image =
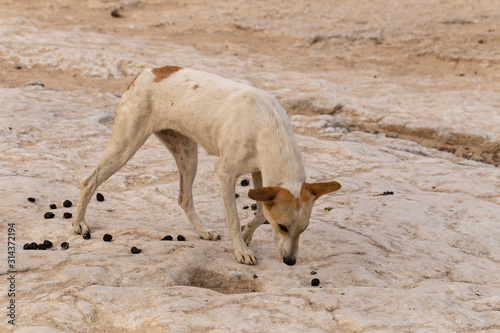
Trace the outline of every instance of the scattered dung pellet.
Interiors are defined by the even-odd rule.
[[[121,9],[119,8],[117,8],[111,11],[111,16],[114,18],[122,18],[123,16],[121,12]]]
[[[30,202],[34,202],[37,200],[35,198],[31,197],[29,197],[28,200]]]
[[[68,208],[72,206],[72,202],[70,200],[66,200],[63,202],[63,206],[67,208]]]
[[[253,210],[257,210],[258,207],[257,204],[256,205],[255,203],[251,205],[251,209]]]
[[[166,236],[160,240],[164,241],[172,241],[173,239],[174,238],[170,235],[168,235]]]
[[[54,218],[55,214],[51,212],[47,212],[44,214],[44,218],[46,219],[50,219]]]
[[[54,245],[53,244],[52,242],[48,240],[44,240],[43,244],[44,244],[46,248],[50,248]]]
[[[67,250],[69,248],[69,244],[68,242],[65,242],[61,243],[61,248],[65,250]]]
[[[185,237],[182,235],[178,235],[177,238],[178,241],[185,241]]]
[[[88,232],[84,234],[83,233],[83,238],[86,239],[90,239],[91,238],[91,234]]]
[[[142,253],[142,250],[134,246],[134,247],[131,248],[131,253],[136,254],[140,253],[141,251]]]
[[[101,193],[97,193],[96,197],[97,201],[104,201],[104,197]]]
[[[248,186],[250,183],[248,179],[244,179],[241,181],[241,185],[244,186]]]
[[[63,215],[63,216],[65,219],[69,219],[72,218],[72,213],[68,212],[65,212]]]
[[[43,244],[38,244],[38,250],[46,250],[46,246],[42,243]]]
[[[107,242],[110,242],[112,239],[112,235],[108,234],[106,234],[103,236],[103,240]]]
[[[38,244],[34,242],[32,242],[31,245],[31,249],[36,250],[38,248]]]
[[[240,195],[237,193],[235,193],[235,198],[239,198]]]
[[[57,205],[55,204],[50,204],[49,208],[50,206],[50,209],[57,209]]]
[[[320,280],[316,278],[315,278],[311,280],[311,285],[314,286],[318,286],[320,284]]]
[[[312,275],[316,275],[317,273],[317,272],[313,270],[313,272],[312,270],[310,274]]]
[[[25,245],[24,243],[23,250],[32,250],[32,246],[31,243],[26,243]]]
[[[243,209],[248,209],[249,207],[250,206],[247,205],[243,206]]]

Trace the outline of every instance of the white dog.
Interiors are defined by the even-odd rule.
[[[192,197],[192,186],[197,170],[197,145],[201,145],[209,154],[220,156],[214,168],[219,178],[229,236],[232,241],[237,261],[246,264],[255,264],[256,260],[252,251],[247,247],[256,228],[267,220],[272,224],[274,238],[282,260],[288,265],[294,265],[298,254],[299,235],[307,228],[314,201],[322,195],[340,189],[340,183],[334,182],[308,184],[299,148],[286,113],[275,98],[264,91],[211,74],[191,69],[172,66],[167,66],[160,68],[146,69],[129,85],[118,106],[110,139],[96,169],[82,184],[78,205],[73,224],[75,233],[86,233],[91,231],[84,221],[85,212],[89,201],[98,186],[125,165],[128,161],[153,133],[162,141],[175,158],[180,174],[180,190],[178,202],[202,239],[219,240],[221,235],[203,225],[194,209]],[[235,199],[235,184],[238,177],[251,172],[255,188],[247,193],[251,199],[258,201],[258,208],[255,218],[244,227],[240,228]]]

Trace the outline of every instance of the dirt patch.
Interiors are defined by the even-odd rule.
[[[202,268],[195,268],[186,272],[187,278],[182,285],[208,289],[224,294],[242,294],[246,293],[257,292],[261,290],[261,287],[256,276],[248,276],[228,271],[225,273],[207,270]]]

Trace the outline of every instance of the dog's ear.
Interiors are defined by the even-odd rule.
[[[341,188],[341,184],[335,181],[331,181],[333,182],[315,183],[308,183],[304,184],[305,188],[315,197],[315,200],[319,198],[321,196],[338,190]]]
[[[261,187],[263,188],[253,189],[248,192],[249,199],[250,198],[256,201],[265,202],[272,202],[276,197],[278,193],[278,189],[275,187]]]

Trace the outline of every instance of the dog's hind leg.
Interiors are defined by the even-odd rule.
[[[262,203],[257,201],[257,209],[255,217],[246,225],[241,227],[242,231],[242,236],[246,244],[249,245],[251,242],[254,231],[261,225],[266,221],[266,219],[263,214],[262,209]],[[262,175],[260,171],[252,173],[252,177],[254,185],[254,189],[260,188],[263,186]]]
[[[85,214],[87,206],[92,196],[101,183],[105,181],[125,165],[128,161],[143,144],[151,134],[147,123],[147,118],[143,118],[143,113],[138,110],[136,111],[126,106],[120,105],[117,110],[111,136],[103,154],[96,168],[90,176],[81,184],[81,190],[75,216],[73,220],[74,233],[86,233],[90,231],[89,227],[84,221]]]
[[[201,238],[208,240],[216,240],[220,239],[220,235],[215,230],[209,229],[201,222],[194,208],[192,194],[192,186],[197,172],[198,154],[198,144],[186,136],[176,131],[170,130],[163,130],[154,133],[164,144],[173,155],[175,159],[180,175],[180,186],[178,203],[185,212],[188,218]]]

